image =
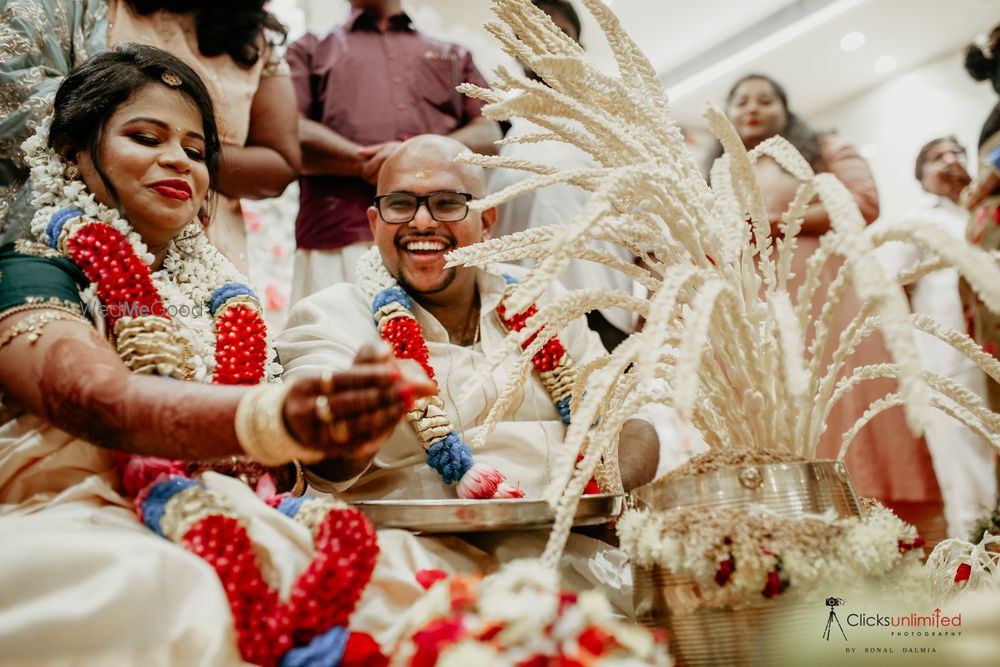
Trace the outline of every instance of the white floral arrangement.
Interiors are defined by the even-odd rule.
[[[573,419],[560,452],[561,460],[545,495],[559,517],[542,561],[552,566],[558,562],[581,491],[601,459],[613,462],[619,429],[643,404],[666,404],[696,427],[712,451],[784,452],[812,460],[832,405],[859,384],[878,378],[896,378],[899,389],[877,400],[842,435],[839,461],[860,429],[879,412],[902,404],[912,432],[922,434],[931,407],[947,412],[1000,451],[1000,417],[955,381],[919,367],[914,333],[920,329],[952,345],[1000,382],[1000,364],[966,335],[910,312],[901,286],[946,266],[954,266],[992,310],[1000,309],[1000,269],[988,254],[915,223],[876,232],[868,229],[848,190],[832,174],[816,174],[787,140],[774,136],[748,153],[732,125],[720,111],[710,107],[705,116],[726,152],[714,165],[709,186],[685,144],[654,69],[602,0],[581,0],[605,33],[618,67],[617,75],[604,74],[587,62],[582,49],[527,0],[493,0],[498,21],[486,26],[508,53],[543,78],[537,82],[501,67],[488,90],[465,83],[462,92],[485,101],[484,114],[491,119],[525,118],[544,129],[502,142],[564,141],[590,154],[598,167],[565,171],[539,162],[470,154],[461,158],[472,164],[530,172],[528,179],[470,204],[483,211],[535,188],[563,182],[594,193],[578,215],[566,224],[525,231],[453,251],[448,263],[473,266],[533,257],[537,262],[509,299],[515,311],[537,300],[572,258],[584,259],[615,267],[648,290],[645,300],[607,289],[576,290],[540,308],[521,333],[511,332],[508,347],[514,355],[528,332],[543,330],[520,354],[520,369],[494,405],[478,438],[484,439],[515,398],[519,379],[530,372],[531,358],[556,332],[594,308],[620,307],[644,317],[645,325],[609,354],[580,369],[572,394]],[[798,192],[779,225],[780,238],[773,240],[767,211],[753,171],[753,163],[767,155],[799,180]],[[807,261],[803,285],[791,294],[792,258],[807,206],[817,196],[828,211],[832,227]],[[932,258],[893,277],[884,274],[874,251],[886,242],[903,240],[926,249]],[[881,329],[893,362],[860,367],[841,378],[847,360],[859,343]],[[861,308],[838,340],[831,335],[831,321],[849,287],[857,294]],[[593,240],[621,244],[646,261],[636,267],[590,245]],[[827,292],[819,293],[821,271],[828,261],[844,261]],[[813,298],[824,300],[820,317],[812,319]]]
[[[501,570],[484,578],[462,575],[445,578],[432,585],[411,611],[403,638],[394,651],[391,664],[401,666],[434,664],[440,667],[513,667],[517,665],[590,665],[594,667],[618,667],[670,664],[664,646],[656,641],[650,632],[618,617],[603,594],[596,590],[586,591],[578,596],[559,589],[557,573],[533,560],[521,560],[505,564]]]
[[[805,598],[832,590],[852,590],[874,584],[883,586],[894,577],[900,584],[920,578],[923,541],[912,527],[875,501],[868,501],[864,517],[838,518],[835,514],[806,516],[792,519],[754,505],[747,514],[700,508],[665,511],[629,510],[620,518],[617,528],[621,546],[635,565],[646,568],[661,567],[676,576],[696,581],[700,603],[705,607],[738,608],[789,593]]]

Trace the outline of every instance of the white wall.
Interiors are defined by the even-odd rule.
[[[997,98],[989,84],[973,82],[963,67],[961,52],[954,52],[903,73],[868,91],[830,108],[807,120],[818,129],[836,129],[842,138],[857,147],[869,161],[876,178],[880,196],[882,221],[897,219],[910,209],[913,197],[922,190],[912,174],[919,147],[934,136],[955,134],[969,152],[969,171],[975,176],[976,145],[981,127]]]

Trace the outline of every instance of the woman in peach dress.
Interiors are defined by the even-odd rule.
[[[946,531],[940,492],[925,441],[910,434],[901,408],[892,408],[871,421],[856,435],[845,461],[859,495],[876,498],[894,510],[903,519],[914,524],[930,544],[943,538]],[[795,145],[816,172],[829,172],[838,178],[850,192],[866,222],[871,223],[879,216],[878,194],[869,166],[853,147],[833,135],[814,132],[788,108],[786,94],[780,85],[765,75],[749,74],[740,79],[728,93],[727,112],[748,150],[774,135],[781,135]],[[842,434],[854,424],[871,402],[894,390],[895,381],[880,380],[863,382],[834,405],[818,448],[817,458],[831,459],[837,456]],[[754,168],[775,232],[781,214],[793,200],[799,182],[770,158],[761,158]],[[830,229],[830,220],[823,205],[815,200],[807,209],[792,264],[794,273],[788,289],[794,295],[805,275],[806,261],[819,245],[820,237]],[[855,367],[890,361],[880,334],[876,332],[862,343],[850,357],[841,375],[849,375]],[[840,335],[860,309],[854,290],[848,290],[834,316],[826,356],[831,357]],[[842,262],[828,261],[821,274],[821,283],[812,303],[813,317],[817,319],[824,304],[826,291],[838,273]]]

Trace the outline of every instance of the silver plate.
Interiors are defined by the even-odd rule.
[[[386,500],[354,501],[350,504],[362,511],[377,528],[397,528],[429,533],[452,533],[550,528],[555,520],[554,512],[544,500],[509,499],[484,500],[456,500]],[[586,496],[580,500],[573,522],[574,526],[602,524],[622,514],[624,496],[606,494]]]

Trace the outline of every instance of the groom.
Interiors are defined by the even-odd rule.
[[[504,339],[508,331],[495,312],[507,286],[501,271],[468,267],[444,268],[446,252],[482,241],[497,218],[494,208],[480,213],[468,210],[468,201],[484,195],[484,174],[482,168],[453,161],[466,148],[455,140],[426,134],[406,141],[386,160],[379,177],[376,201],[367,214],[379,253],[371,258],[383,279],[395,280],[412,301],[412,312],[420,327],[450,428],[471,444],[517,363],[512,357],[491,373],[490,363],[505,352]],[[373,318],[371,282],[378,282],[361,261],[357,283],[338,283],[297,303],[285,329],[276,342],[288,378],[348,367],[361,346],[380,337]],[[514,403],[473,457],[506,475],[507,483],[521,489],[529,499],[538,498],[551,477],[566,430],[555,402],[535,371],[519,390]],[[313,490],[339,493],[346,500],[456,498],[455,488],[429,467],[415,428],[403,421],[373,459],[357,463],[346,481],[341,466],[315,466],[308,476]],[[355,619],[375,624],[360,628],[391,639],[389,608],[403,610],[420,594],[409,574],[428,567],[448,571],[493,568],[495,549],[481,550],[455,538],[417,537],[401,531],[379,531],[383,555],[366,597],[384,596],[371,602],[382,614],[367,614],[364,602]],[[625,423],[619,438],[620,473],[626,491],[651,480],[658,464],[659,444],[652,425],[635,417]],[[605,353],[601,342],[581,318],[559,333],[559,339],[578,367]],[[587,571],[587,558],[608,548],[576,534],[566,552],[575,552],[576,570]],[[505,555],[540,555],[541,545],[523,533],[504,545]],[[585,581],[581,585],[619,585],[623,582]],[[623,572],[628,570],[619,554]]]

